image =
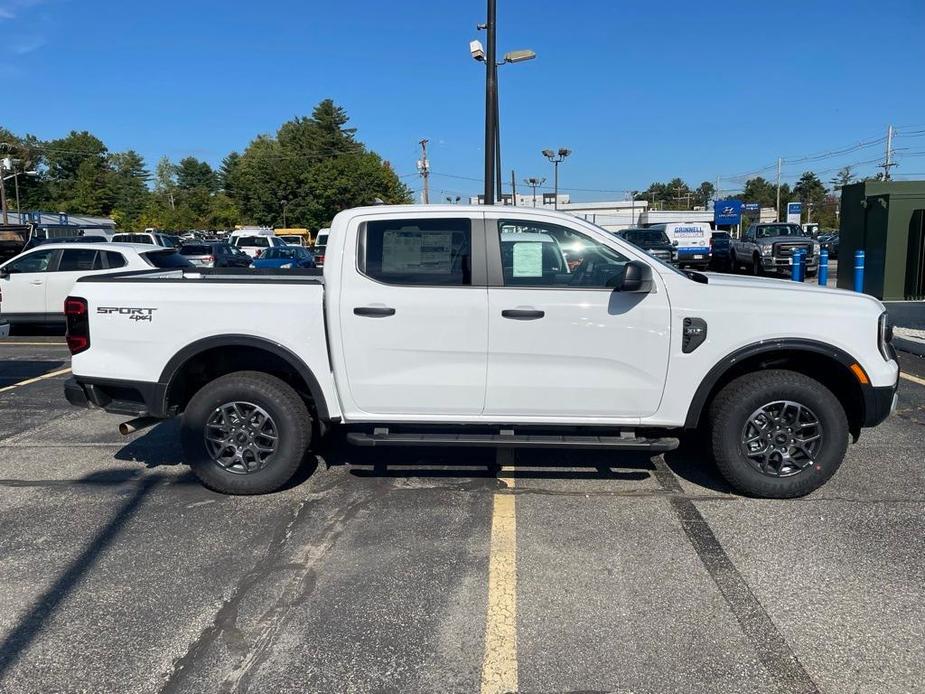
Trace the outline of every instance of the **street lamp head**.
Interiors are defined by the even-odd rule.
[[[482,63],[485,59],[485,54],[484,49],[482,43],[478,40],[473,40],[469,42],[470,55],[473,59]]]
[[[564,148],[560,148],[558,151],[558,155],[563,158],[564,158],[568,156],[573,152],[571,150]]]
[[[523,49],[519,50],[511,51],[504,55],[503,59],[504,63],[516,63],[528,61],[536,58],[536,53],[530,49]]]
[[[553,150],[549,149],[545,149],[541,151],[543,155],[548,158],[551,159],[555,156],[555,152]]]

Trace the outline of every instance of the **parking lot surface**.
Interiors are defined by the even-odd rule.
[[[59,336],[0,341],[0,669],[0,692],[434,691],[795,692],[925,692],[925,361],[901,354],[904,373],[898,412],[879,428],[865,431],[832,481],[807,498],[785,501],[750,500],[731,494],[695,441],[663,457],[604,454],[412,449],[385,453],[350,449],[333,436],[296,485],[263,497],[224,497],[202,488],[181,463],[174,421],[122,438],[116,416],[70,408],[61,394],[70,358]]]

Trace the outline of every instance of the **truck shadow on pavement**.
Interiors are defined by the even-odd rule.
[[[58,370],[66,363],[60,360],[27,360],[5,359],[0,361],[0,388],[43,375]]]

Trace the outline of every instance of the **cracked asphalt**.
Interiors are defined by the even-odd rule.
[[[63,373],[0,393],[0,692],[472,692],[482,687],[496,500],[510,499],[509,560],[498,569],[515,593],[507,613],[513,634],[496,641],[514,661],[517,691],[907,693],[925,690],[925,386],[903,380],[898,414],[853,445],[841,470],[824,488],[801,500],[761,501],[732,495],[694,441],[663,458],[621,454],[520,451],[500,461],[491,450],[353,450],[334,437],[319,453],[316,464],[283,492],[254,498],[220,496],[199,486],[182,465],[174,421],[122,438],[115,429],[122,417],[70,408],[63,399]],[[69,358],[58,337],[0,341],[0,389],[68,368]],[[903,371],[925,379],[925,360],[901,354]]]

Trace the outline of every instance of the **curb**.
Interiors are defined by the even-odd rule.
[[[909,339],[894,335],[893,344],[898,350],[920,356],[925,356],[925,343],[918,341]]]

